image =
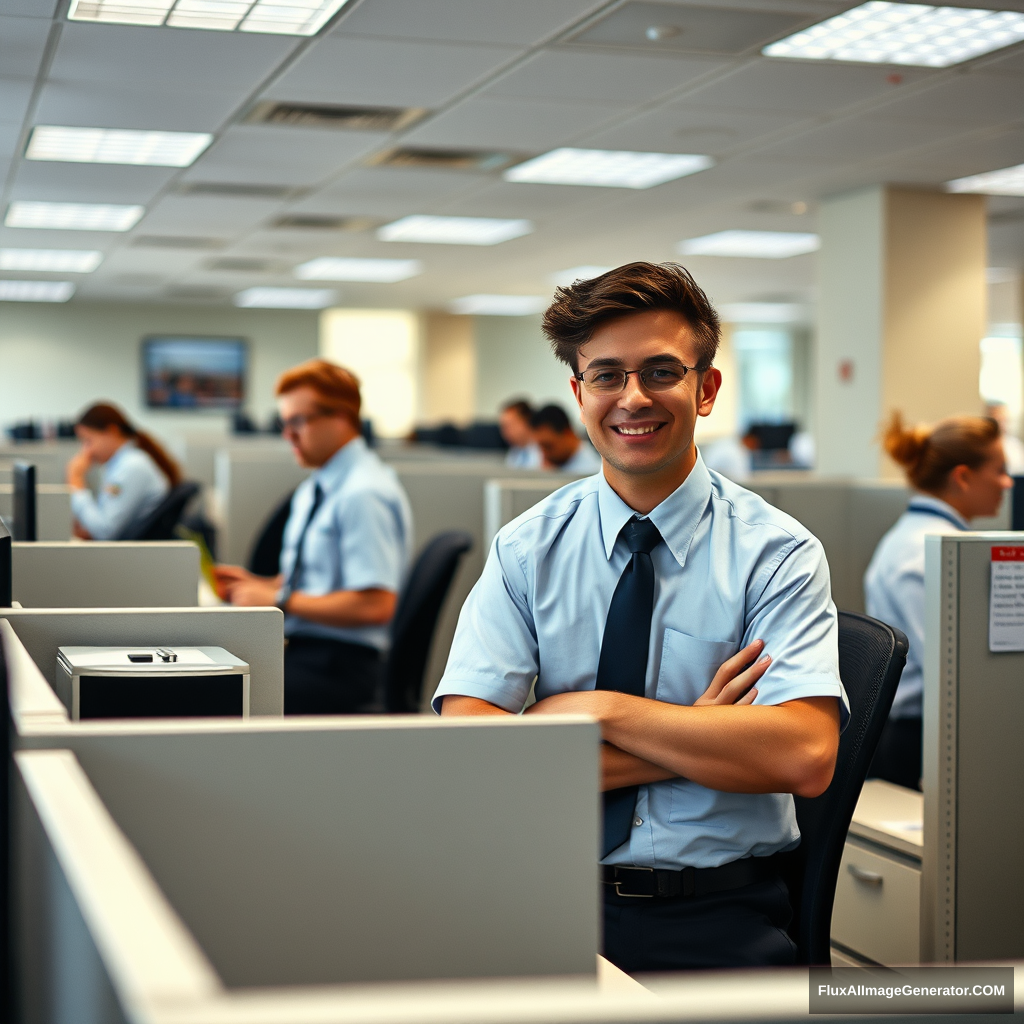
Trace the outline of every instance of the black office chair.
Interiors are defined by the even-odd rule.
[[[140,521],[129,525],[117,539],[136,541],[160,541],[177,539],[175,530],[182,518],[186,506],[200,493],[200,484],[189,481],[185,481],[173,487],[152,512]]]
[[[839,673],[850,702],[851,720],[841,737],[834,776],[826,792],[814,799],[795,797],[796,814],[802,838],[799,848],[783,857],[795,917],[790,932],[798,947],[798,963],[814,965],[830,965],[830,932],[835,889],[848,828],[906,661],[909,643],[901,631],[863,615],[839,612]]]
[[[262,528],[253,546],[248,562],[249,571],[259,576],[270,577],[277,576],[280,570],[280,557],[285,529],[291,512],[291,504],[294,494],[293,490],[272,513]]]
[[[429,651],[441,609],[461,558],[472,546],[472,537],[465,532],[452,531],[439,534],[427,543],[416,561],[399,597],[398,604],[391,628],[391,648],[385,671],[385,706],[388,713],[419,713],[424,679]]]

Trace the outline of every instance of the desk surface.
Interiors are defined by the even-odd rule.
[[[850,828],[850,834],[886,846],[913,857],[921,858],[923,846],[923,795],[919,792],[901,787],[881,780],[867,780],[864,785],[854,813]]]

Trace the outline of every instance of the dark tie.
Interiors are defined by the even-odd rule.
[[[303,547],[306,536],[312,522],[324,498],[324,493],[319,482],[315,482],[313,501],[307,518],[300,533],[296,547],[295,560],[287,581],[288,590],[294,589],[299,580],[303,565]]]
[[[650,552],[663,540],[657,528],[650,520],[632,517],[620,531],[632,554],[616,586],[609,609],[603,636],[595,687],[644,697],[654,597],[655,574]],[[603,793],[604,832],[602,858],[628,840],[633,820],[638,787],[632,786]]]

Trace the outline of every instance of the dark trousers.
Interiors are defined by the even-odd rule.
[[[741,888],[694,898],[634,898],[618,896],[612,886],[604,885],[604,956],[626,973],[634,973],[794,965],[797,948],[786,931],[793,914],[786,885],[780,878],[755,883]]]
[[[888,719],[884,727],[880,741],[869,770],[868,777],[882,779],[910,789],[920,789],[920,781],[922,774],[922,718],[912,718]]]
[[[313,637],[295,636],[287,639],[284,658],[284,698],[285,714],[349,714],[368,713],[380,710],[382,694],[383,674],[382,657],[376,649],[364,645]]]

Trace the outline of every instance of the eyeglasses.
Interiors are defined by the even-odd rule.
[[[280,430],[282,434],[293,433],[297,433],[305,426],[309,423],[318,419],[335,414],[326,410],[319,410],[314,412],[305,414],[297,414],[285,419],[280,422]]]
[[[639,370],[628,371],[614,367],[590,368],[574,375],[590,393],[596,394],[617,394],[625,389],[629,375],[637,375],[642,387],[649,392],[660,392],[672,389],[684,380],[689,371],[697,372],[697,367],[689,367],[680,363],[652,364]]]

